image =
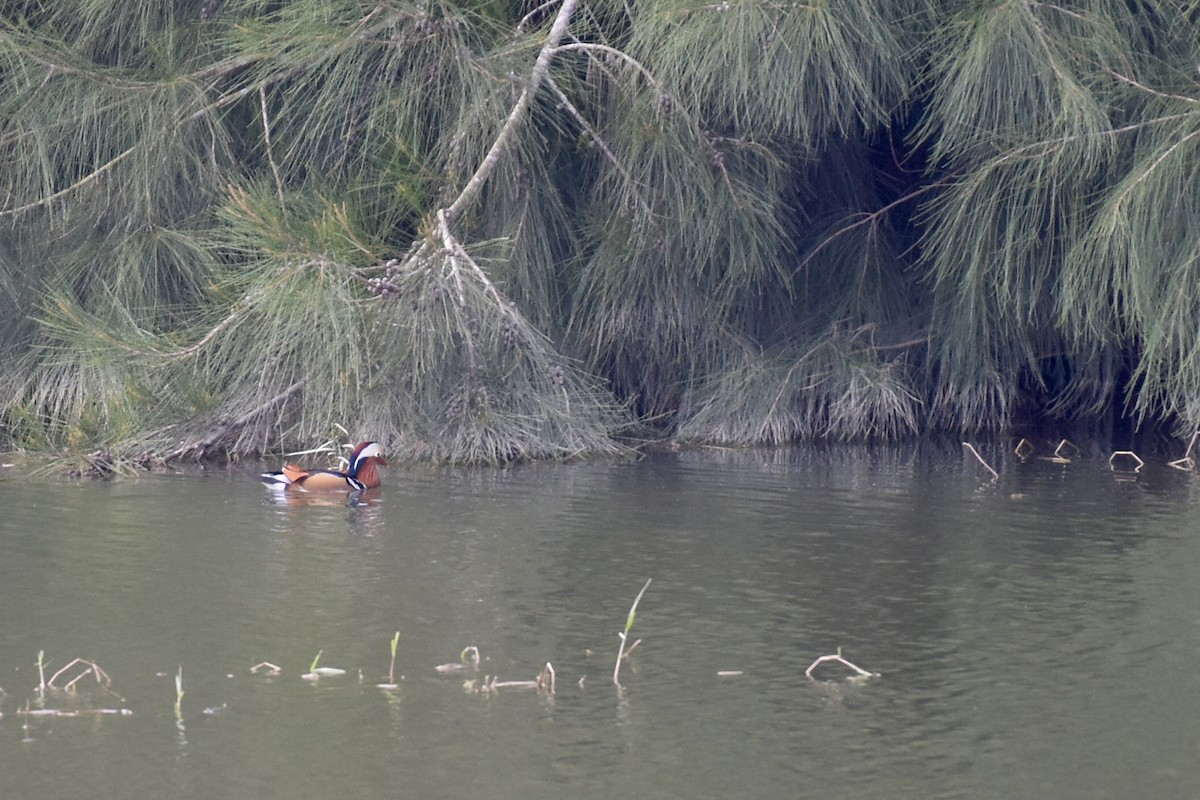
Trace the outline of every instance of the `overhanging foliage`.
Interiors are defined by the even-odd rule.
[[[386,442],[397,455],[468,463],[615,453],[636,418],[685,441],[755,444],[819,437],[896,437],[933,429],[1000,429],[1024,413],[1090,421],[1120,411],[1189,429],[1200,426],[1200,202],[1200,85],[1194,9],[1185,4],[1091,0],[1068,7],[1024,2],[721,2],[661,0],[643,5],[566,0],[550,3],[324,0],[233,0],[0,2],[0,432],[20,447],[107,447],[159,457],[253,454],[326,440],[338,426]]]

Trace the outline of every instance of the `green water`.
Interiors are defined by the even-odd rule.
[[[1098,453],[1064,466],[989,452],[1002,474],[994,483],[956,449],[910,448],[661,455],[636,463],[533,466],[500,471],[392,468],[381,493],[364,505],[275,504],[253,479],[254,469],[158,474],[115,482],[25,481],[0,471],[0,797],[144,800],[167,798],[778,798],[782,797],[1187,798],[1200,796],[1200,600],[1199,477],[1152,462],[1137,476],[1114,475]],[[38,691],[38,651],[51,673],[77,657],[93,661],[112,679],[107,689],[87,674],[72,692]],[[809,663],[842,647],[845,657],[882,676],[861,682],[804,678]],[[557,673],[555,694],[520,688],[479,693],[484,676],[530,680],[549,661]],[[613,684],[614,661],[629,605],[648,577],[632,636],[643,640]],[[470,644],[485,657],[478,673],[439,673]],[[348,672],[314,682],[300,678],[320,650],[320,664]],[[401,632],[394,689],[383,689],[394,632]],[[264,660],[283,667],[277,677],[250,670]],[[186,691],[176,715],[176,674]]]

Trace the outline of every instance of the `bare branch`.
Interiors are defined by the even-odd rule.
[[[524,121],[532,101],[549,70],[549,63],[558,50],[557,44],[566,34],[570,19],[579,0],[564,0],[550,31],[547,41],[541,50],[520,96],[510,112],[509,116],[490,149],[455,201],[446,210],[447,220],[454,222],[476,197],[516,133],[517,129]]]

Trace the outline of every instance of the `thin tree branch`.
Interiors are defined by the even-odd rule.
[[[0,217],[9,216],[15,216],[38,207],[48,204],[79,189],[96,180],[134,152],[136,145],[127,149],[74,183],[53,194],[17,208],[0,211]]]
[[[792,274],[797,274],[808,267],[818,254],[837,239],[860,227],[873,223],[895,208],[913,200],[949,181],[954,177],[954,173],[947,174],[928,184],[919,188],[872,212],[862,214],[858,220],[843,226],[830,234],[823,240],[797,265]]]
[[[635,67],[652,86],[659,89],[659,83],[649,71],[639,62],[624,51],[604,44],[588,42],[577,42],[567,44],[555,47],[555,51],[571,51],[575,50],[592,51],[600,51],[617,57]]]
[[[632,176],[607,145],[596,130],[585,120],[580,112],[552,78],[547,77],[547,84],[560,99],[560,104],[590,137],[592,141],[620,174],[631,188],[639,204],[648,217],[653,217],[652,209],[644,198]]]
[[[273,156],[271,139],[270,124],[267,107],[265,88],[260,86],[259,91],[262,121],[264,132],[264,142],[269,164],[275,180],[281,210],[286,216],[286,210],[282,178],[277,164]]]
[[[512,35],[514,39],[524,34],[526,25],[545,10],[561,1],[559,0],[546,0],[526,14],[517,24]]]
[[[240,100],[252,92],[261,90],[285,80],[306,69],[335,57],[354,44],[395,23],[396,15],[387,15],[375,25],[365,27],[367,22],[383,9],[378,6],[359,21],[357,29],[323,51],[314,58],[295,65],[278,73],[272,74],[228,94],[223,94],[191,114],[192,120],[204,116],[215,110]],[[240,58],[209,67],[195,74],[196,78],[214,77],[209,85],[215,85],[222,78],[265,58],[264,56],[253,56],[248,58]]]
[[[516,134],[518,128],[524,121],[532,101],[549,70],[550,61],[558,50],[558,44],[566,34],[570,20],[579,0],[564,0],[549,33],[546,44],[541,49],[520,96],[511,111],[505,123],[490,149],[455,201],[445,211],[449,222],[455,221],[477,196],[502,155]]]
[[[231,433],[245,426],[255,418],[283,401],[303,388],[306,379],[300,379],[283,391],[259,404],[244,414],[211,430],[208,434],[200,438],[186,443],[172,452],[165,455],[162,460],[164,464],[179,458],[189,453],[198,453],[201,457],[207,449]]]

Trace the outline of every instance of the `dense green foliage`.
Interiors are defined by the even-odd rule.
[[[685,441],[752,444],[820,437],[898,437],[925,430],[999,429],[1029,415],[1089,421],[1117,412],[1190,430],[1200,424],[1200,43],[1197,8],[1185,2],[1086,0],[1068,6],[1013,0],[871,0],[504,3],[497,0],[129,0],[0,0],[0,435],[18,447],[108,448],[166,458],[301,448],[344,429],[385,442],[399,456],[472,463],[616,452],[635,421]]]

